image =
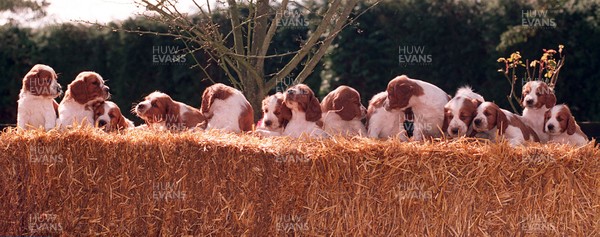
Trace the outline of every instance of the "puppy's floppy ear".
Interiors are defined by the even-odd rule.
[[[343,98],[338,94],[339,95],[336,95],[333,101],[333,107],[336,112],[343,120],[348,121],[349,121],[361,115],[362,113],[361,108],[359,108],[363,105],[357,105],[352,103],[352,102],[349,97]]]
[[[574,116],[570,116],[567,122],[567,128],[566,130],[568,135],[573,135],[575,132],[577,127]]]
[[[545,112],[544,116],[543,131],[545,134],[547,131],[546,124],[549,119],[549,118],[551,114],[551,110],[549,110]]]
[[[112,124],[112,120],[111,123],[111,129],[117,130],[121,130],[126,129],[129,125],[122,114],[120,110],[121,109],[117,107],[115,110],[116,114],[115,114],[113,119],[114,121],[114,125]]]
[[[58,116],[58,109],[59,105],[56,101],[56,100],[53,99],[52,101],[53,103],[53,107],[56,115]]]
[[[388,103],[384,104],[385,110],[390,111],[391,109],[400,108],[406,107],[408,105],[409,101],[413,94],[413,90],[414,90],[413,86],[408,83],[402,82],[398,82],[393,85],[388,87]]]
[[[475,105],[475,109],[472,114],[473,118],[477,115],[477,108],[484,102],[476,99],[471,99],[471,102]]]
[[[478,107],[484,102],[476,99],[471,99],[471,100],[476,106],[477,107]]]
[[[173,100],[169,98],[165,98],[164,100],[164,104],[166,111],[165,117],[164,120],[168,129],[179,129],[179,125],[181,127],[182,119],[180,115],[179,106],[175,104]]]
[[[442,132],[445,133],[446,133],[449,125],[450,120],[449,122],[448,119],[446,115],[446,109],[444,109],[443,116],[444,114],[443,118],[444,117],[442,128]]]
[[[284,128],[288,121],[290,121],[292,117],[292,113],[290,109],[289,109],[282,100],[280,106],[280,123]]]
[[[504,133],[507,128],[509,124],[508,118],[507,117],[502,110],[498,107],[497,106],[496,122],[496,126],[499,131],[500,136],[501,135],[504,134]]]
[[[210,107],[214,101],[215,97],[215,92],[211,87],[207,87],[209,88],[206,88],[204,92],[203,91],[201,106],[201,112],[207,117],[213,117],[208,115],[209,111],[210,111]]]
[[[313,95],[312,94],[310,101],[306,106],[305,113],[305,117],[307,121],[310,121],[315,122],[321,119],[322,113],[321,107],[319,102],[317,98]]]
[[[88,102],[90,98],[89,97],[90,92],[89,94],[87,87],[87,83],[83,80],[76,80],[70,84],[69,87],[69,92],[71,97],[77,102],[81,104],[84,104]]]
[[[126,129],[129,125],[124,118],[123,115],[121,115],[114,118],[117,120],[116,123],[116,130],[121,130]]]
[[[555,94],[551,93],[548,93],[544,95],[544,101],[546,108],[550,109],[556,105],[556,98]]]

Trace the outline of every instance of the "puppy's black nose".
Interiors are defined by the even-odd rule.
[[[288,90],[287,93],[290,94],[294,94],[294,91],[292,90]]]
[[[104,120],[99,120],[98,123],[99,126],[102,127],[106,125],[108,123]]]
[[[110,88],[108,86],[104,86],[103,90],[106,92],[109,92]]]
[[[481,119],[475,119],[474,122],[475,125],[477,126],[481,125],[481,121],[482,123]]]
[[[533,101],[534,103],[533,99],[528,99],[527,101],[526,99],[526,104],[529,105],[533,105]]]
[[[137,110],[141,110],[145,108],[145,105],[141,104],[138,104],[136,107]]]
[[[549,124],[547,127],[548,130],[553,130],[554,129],[554,125],[553,124]]]
[[[268,120],[266,120],[265,123],[266,126],[271,126],[272,125],[272,121]]]
[[[457,134],[459,130],[458,128],[452,128],[451,131],[452,134]]]

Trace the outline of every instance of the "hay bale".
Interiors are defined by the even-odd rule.
[[[436,236],[561,235],[596,235],[600,230],[600,172],[599,149],[592,144],[581,148],[535,144],[527,148],[511,148],[505,143],[498,144],[470,139],[416,143],[337,137],[326,140],[296,140],[285,138],[260,138],[249,135],[221,134],[214,132],[159,133],[144,131],[131,131],[118,134],[108,134],[90,129],[46,133],[39,131],[18,132],[10,129],[0,134],[0,235],[116,235],[120,236],[161,235],[247,235],[251,236],[296,235],[370,235]]]

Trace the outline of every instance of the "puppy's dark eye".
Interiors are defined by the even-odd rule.
[[[278,111],[276,111],[275,110],[274,115],[279,115],[281,113]]]
[[[562,117],[557,117],[557,121],[560,122],[564,120]]]
[[[484,114],[484,116],[490,116],[490,113],[486,111],[482,114]]]
[[[268,109],[266,109],[265,108],[264,113],[268,113]]]
[[[154,101],[152,101],[151,104],[152,107],[156,107],[156,102]]]

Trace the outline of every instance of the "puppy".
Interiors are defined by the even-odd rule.
[[[404,111],[399,111],[395,113],[385,110],[384,105],[387,101],[388,96],[386,92],[380,92],[374,96],[369,102],[367,113],[366,125],[368,137],[373,138],[388,138],[397,137],[402,141],[408,141],[408,135],[403,125],[406,119]]]
[[[346,86],[340,86],[328,94],[321,103],[323,126],[326,133],[333,134],[339,134],[347,136],[365,135],[367,134],[366,129],[361,120],[366,117],[366,110],[360,101],[360,94],[353,88]]]
[[[265,98],[262,102],[262,108],[263,116],[258,125],[256,131],[259,135],[268,136],[278,136],[282,135],[285,128],[292,116],[291,110],[285,106],[284,102],[284,97],[282,93],[278,92]]]
[[[57,75],[53,69],[47,65],[37,64],[27,73],[23,79],[23,84],[19,96],[17,118],[17,126],[23,129],[38,128],[42,127],[47,131],[55,127],[57,118],[57,109],[58,105],[55,100],[62,92],[61,86],[57,81]]]
[[[432,84],[419,80],[411,79],[404,75],[397,77],[390,81],[387,88],[388,98],[387,103],[384,103],[384,108],[388,111],[398,114],[410,107],[414,114],[415,119],[414,124],[414,140],[419,141],[428,138],[432,138],[441,137],[444,117],[444,107],[450,98],[443,90]]]
[[[565,104],[561,104],[555,106],[549,110],[545,113],[544,126],[544,132],[549,135],[549,143],[557,143],[574,145],[578,146],[582,146],[588,143],[588,138],[582,131],[572,115],[570,109]]]
[[[199,110],[183,103],[175,101],[168,95],[157,91],[152,93],[145,97],[145,100],[134,106],[133,111],[136,115],[144,120],[150,129],[159,130],[182,131],[192,128],[205,129],[206,127],[206,118]]]
[[[471,87],[465,86],[460,88],[459,88],[455,95],[444,107],[444,119],[442,129],[449,137],[454,138],[462,136],[474,136],[471,124],[473,118],[476,114],[478,106],[485,101],[482,96],[472,91]]]
[[[81,72],[74,81],[70,83],[63,99],[58,107],[59,118],[57,122],[58,126],[68,127],[77,124],[85,126],[94,126],[94,116],[93,105],[107,100],[110,96],[109,87],[105,86],[103,78],[98,74],[94,72]]]
[[[239,132],[252,131],[254,120],[254,112],[252,107],[240,90],[218,83],[207,88],[202,95],[201,111],[207,120],[207,129],[217,129],[230,132]]]
[[[522,144],[526,141],[532,141],[539,142],[539,138],[532,128],[528,126],[522,121],[520,116],[514,114],[506,110],[500,108],[495,104],[491,102],[483,102],[477,109],[476,115],[473,121],[473,129],[478,132],[484,133],[492,140],[496,140],[497,135],[503,136],[508,141],[511,146],[517,146]]]
[[[294,137],[308,136],[315,137],[324,137],[328,136],[322,129],[322,122],[321,120],[322,112],[320,104],[313,91],[307,86],[303,84],[298,84],[288,89],[284,95],[284,103],[291,111],[292,116],[284,130],[283,135]]]
[[[553,90],[544,82],[540,81],[530,81],[523,86],[522,93],[521,104],[524,108],[523,115],[524,122],[533,129],[539,137],[541,142],[544,143],[549,140],[549,135],[544,132],[544,121],[545,113],[556,104],[556,97]]]
[[[134,123],[128,119],[123,116],[120,109],[114,102],[108,101],[104,101],[94,105],[94,117],[95,125],[103,129],[104,131],[109,132],[122,130],[134,128]]]

